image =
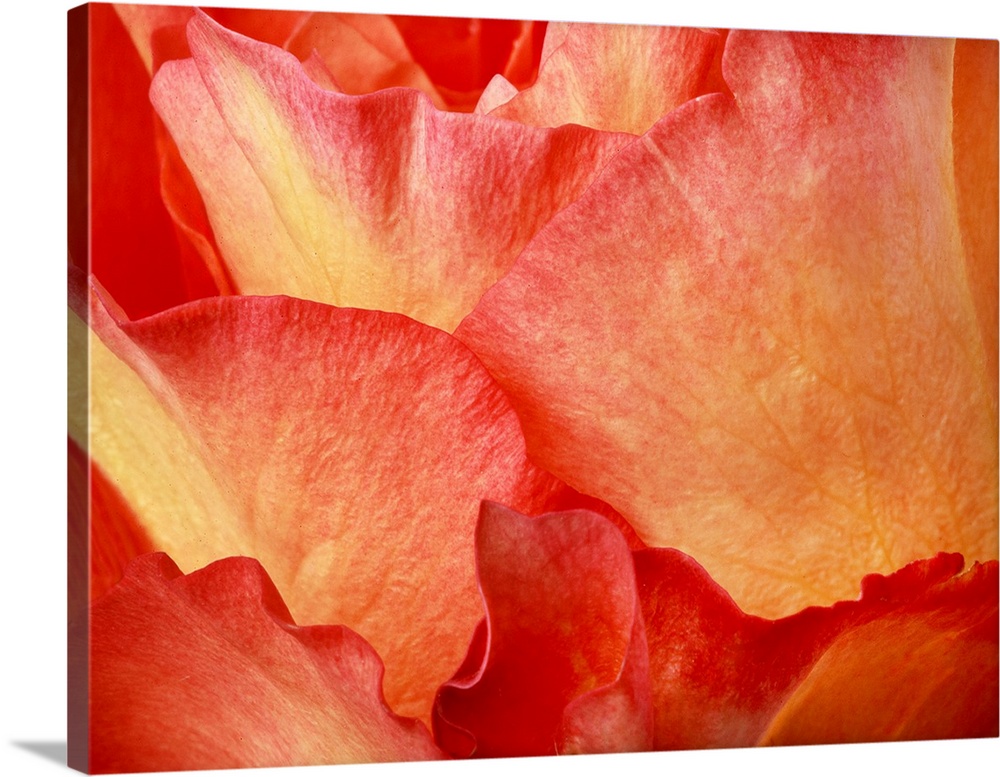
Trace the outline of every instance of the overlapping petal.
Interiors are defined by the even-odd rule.
[[[657,749],[712,748],[784,743],[813,744],[825,742],[987,736],[997,729],[997,562],[962,573],[963,559],[955,553],[917,562],[888,576],[870,575],[862,581],[860,598],[823,608],[811,607],[783,619],[768,620],[745,614],[696,561],[675,550],[652,549],[635,552],[636,575],[646,627],[655,720],[654,742]],[[944,701],[942,715],[934,715],[929,706]],[[810,690],[819,678],[827,679],[823,691]],[[914,717],[916,707],[924,714],[920,721]]]
[[[534,458],[573,485],[615,505],[649,544],[678,547],[696,557],[744,609],[770,617],[851,596],[859,578],[949,549],[977,560],[997,556],[997,432],[992,403],[997,375],[988,373],[967,277],[955,198],[951,134],[952,45],[940,40],[732,32],[723,67],[734,98],[711,94],[684,105],[619,154],[582,198],[553,219],[457,330],[515,401]]]
[[[596,513],[578,511],[528,518],[498,504],[483,503],[476,537],[478,577],[488,617],[478,630],[462,668],[439,692],[434,709],[435,734],[440,745],[453,755],[486,757],[645,750],[652,746],[652,714],[645,638],[629,547],[614,526]]]
[[[996,558],[997,47],[995,43],[706,31],[552,24],[534,86],[543,23],[117,7],[135,51],[108,6],[96,8],[97,45],[128,53],[128,67],[96,70],[94,269],[111,293],[71,272],[70,343],[91,345],[92,423],[70,413],[71,531],[89,531],[93,604],[94,767],[103,770],[439,758],[422,724],[397,718],[390,709],[428,721],[448,754],[479,756],[997,735],[997,562],[962,570],[961,556],[941,554],[886,576],[859,578],[946,550]],[[143,556],[113,588],[127,561],[154,547],[167,550],[186,572],[237,553],[261,560],[228,559],[186,576],[165,556]],[[140,98],[154,73],[153,98],[169,133]],[[112,125],[118,115],[138,118],[127,142]],[[236,292],[296,295],[200,300]],[[92,526],[78,519],[88,497]]]
[[[82,153],[89,150],[89,189],[78,194],[89,201],[89,241],[70,246],[71,256],[79,267],[98,273],[109,289],[132,316],[147,315],[197,297],[215,294],[219,288],[198,252],[176,231],[170,207],[161,196],[161,156],[170,140],[160,135],[149,102],[149,75],[111,5],[95,3],[88,8],[91,47],[87,56],[91,86],[87,95],[90,120]]]
[[[541,130],[489,118],[440,112],[416,91],[391,89],[359,98],[325,91],[314,85],[291,54],[228,32],[203,15],[191,20],[188,30],[194,60],[166,63],[155,79],[151,96],[197,181],[229,270],[242,293],[284,293],[334,304],[399,312],[449,330],[507,269],[528,239],[558,210],[579,195],[626,137],[577,127]]]
[[[422,723],[397,717],[388,708],[381,693],[382,664],[372,647],[348,628],[329,626],[296,626],[275,587],[257,561],[229,557],[185,577],[165,554],[150,554],[133,561],[123,581],[95,603],[91,611],[91,746],[89,767],[93,772],[152,771],[432,759],[442,757]]]
[[[913,563],[889,576],[869,575],[862,580],[860,597],[825,607],[810,607],[783,619],[769,620],[745,613],[696,561],[675,549],[643,549],[630,552],[610,522],[587,511],[555,513],[532,519],[488,502],[483,506],[476,538],[479,581],[488,615],[474,636],[464,663],[438,694],[434,715],[435,736],[441,747],[453,755],[493,756],[750,746],[758,744],[995,736],[998,723],[997,561],[964,572],[960,554],[943,554]]]
[[[139,516],[152,542],[188,571],[229,555],[247,555],[263,562],[298,621],[348,625],[371,642],[387,664],[386,694],[395,709],[426,717],[436,687],[452,673],[482,612],[475,589],[473,535],[480,499],[492,497],[530,513],[591,503],[527,460],[518,420],[510,405],[475,357],[451,336],[396,314],[342,309],[290,298],[228,297],[199,301],[135,323],[123,319],[96,294],[91,307],[92,344],[91,455]]]
[[[838,636],[794,693],[761,740],[763,744],[803,744],[998,736],[998,650],[997,561],[975,567],[963,576],[937,585],[921,596],[878,619]]]
[[[547,27],[545,22],[498,19],[429,18],[397,15],[391,18],[414,57],[424,68],[449,107],[455,110],[472,111],[492,78],[497,74],[518,87],[526,86],[536,75]]]
[[[495,76],[476,110],[534,126],[551,127],[572,123],[609,131],[642,134],[662,117],[683,103],[705,92],[712,86],[713,64],[723,38],[719,33],[696,29],[630,25],[562,23],[549,25],[537,80],[520,92],[501,75]]]

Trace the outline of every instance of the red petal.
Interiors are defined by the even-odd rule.
[[[475,305],[483,291],[503,275],[527,240],[560,208],[577,197],[626,137],[574,127],[543,131],[485,117],[442,113],[413,90],[389,90],[360,98],[323,91],[307,78],[297,60],[281,50],[237,36],[199,15],[188,25],[194,61],[167,63],[155,79],[152,96],[201,189],[216,236],[237,286],[245,293],[284,293],[339,305],[396,311],[449,330]]]
[[[806,729],[827,716],[806,709],[807,698],[786,707],[787,699],[802,696],[802,679],[827,667],[839,686],[826,688],[830,725],[840,715],[857,723],[839,742],[901,738],[877,726],[851,702],[838,709],[837,702],[863,696],[870,687],[889,697],[912,698],[923,690],[963,692],[965,699],[983,703],[996,698],[996,631],[992,632],[993,674],[970,672],[971,681],[964,687],[954,682],[954,672],[943,663],[920,664],[922,676],[906,676],[910,662],[904,649],[846,656],[840,645],[875,647],[867,636],[872,630],[913,650],[913,635],[923,632],[923,623],[951,624],[958,648],[951,657],[981,654],[988,643],[961,634],[961,630],[978,631],[991,606],[996,623],[996,588],[980,570],[955,579],[963,564],[960,555],[945,555],[912,564],[888,577],[873,575],[862,581],[862,598],[825,608],[811,608],[775,622],[745,614],[694,560],[677,551],[661,549],[635,553],[637,581],[646,625],[655,717],[655,748],[674,749],[749,746],[757,744],[777,715],[780,726],[788,732]],[[996,726],[996,707],[991,716],[982,709],[953,729],[926,727],[927,736],[978,736],[983,727]],[[902,729],[909,719],[905,704],[886,707],[886,721],[897,712],[895,723]],[[798,743],[827,741],[818,736],[800,736]],[[944,714],[935,723],[950,722]],[[784,742],[797,741],[790,732]]]
[[[534,459],[567,482],[614,505],[650,545],[677,547],[694,555],[745,609],[772,617],[851,596],[858,578],[871,571],[887,572],[944,548],[984,560],[997,555],[997,427],[991,401],[996,378],[986,372],[954,203],[951,161],[951,43],[941,40],[732,32],[725,63],[735,99],[711,95],[685,104],[620,153],[582,197],[552,220],[458,330],[516,403]]]
[[[160,166],[156,143],[153,113],[147,96],[151,79],[111,4],[90,5],[90,87],[89,91],[90,145],[90,271],[98,275],[131,316],[143,316],[213,291],[197,266],[186,266],[173,224],[160,196]],[[82,258],[88,254],[80,247],[72,253]]]
[[[95,599],[107,592],[121,578],[128,560],[152,551],[153,547],[139,521],[119,493],[98,468],[90,463],[87,454],[71,438],[68,442],[70,524],[71,540],[75,548],[89,549],[78,561],[90,571],[74,570],[69,577],[74,581],[70,591],[87,591],[89,578],[89,599]]]
[[[586,511],[555,513],[532,519],[488,501],[482,505],[476,539],[478,577],[487,612],[486,626],[478,629],[467,658],[453,679],[440,690],[435,704],[434,721],[437,740],[455,755],[504,756],[639,750],[649,748],[652,723],[644,636],[629,550],[618,531],[602,517]]]
[[[427,717],[435,690],[457,664],[482,610],[475,588],[473,534],[480,499],[501,499],[530,513],[574,500],[567,487],[528,462],[518,421],[508,402],[473,355],[449,335],[395,314],[341,309],[288,298],[227,297],[197,302],[139,322],[114,322],[100,302],[93,303],[92,324],[103,340],[92,344],[92,456],[121,489],[155,544],[189,570],[228,555],[253,555],[266,565],[299,621],[346,624],[371,641],[387,664],[386,693],[394,708]]]
[[[423,724],[392,715],[381,694],[382,664],[373,649],[353,631],[335,626],[296,627],[280,596],[260,564],[247,558],[229,558],[185,577],[163,553],[140,557],[129,568],[124,581],[93,605],[91,615],[91,769],[96,772],[174,770],[431,759],[441,757]]]
[[[491,111],[491,115],[514,120],[534,126],[550,127],[573,123],[605,130],[642,134],[663,116],[684,102],[704,93],[721,40],[718,33],[689,28],[574,23],[549,25],[537,82]],[[491,90],[510,86],[503,80],[491,84]]]
[[[545,23],[510,20],[495,20],[393,16],[392,18],[414,58],[428,74],[453,109],[472,111],[482,91],[497,73],[520,86],[526,85],[535,74]]]

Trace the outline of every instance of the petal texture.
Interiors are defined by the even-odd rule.
[[[1000,141],[998,104],[998,42],[986,40],[960,40],[956,42],[954,74],[954,140],[957,195],[963,241],[967,256],[969,283],[979,318],[988,373],[996,377],[998,346],[998,265],[1000,209],[998,189],[998,145]],[[996,383],[994,383],[994,411],[996,407]]]
[[[976,566],[961,578],[941,585],[891,614],[839,636],[798,688],[762,739],[763,744],[801,744],[998,736],[998,648],[997,563]]]
[[[612,524],[594,513],[582,511],[551,514],[532,519],[494,503],[483,503],[476,539],[478,576],[488,618],[478,630],[465,662],[454,678],[441,689],[435,702],[434,721],[437,741],[453,755],[489,757],[642,750],[651,746],[652,715],[644,636],[629,548]]]
[[[230,33],[201,15],[187,27],[194,60],[168,63],[154,81],[152,97],[202,191],[213,228],[236,285],[244,293],[284,293],[338,305],[395,311],[450,331],[475,304],[484,290],[502,276],[529,238],[559,209],[577,197],[627,136],[572,127],[544,131],[486,117],[439,112],[425,97],[411,90],[388,90],[361,98],[324,91],[313,83],[290,53]]]
[[[123,582],[94,604],[91,613],[91,769],[96,772],[129,772],[431,759],[441,757],[423,724],[392,715],[381,694],[382,664],[371,646],[349,629],[335,626],[296,627],[269,577],[255,560],[231,557],[185,577],[164,553],[141,556],[130,566]]]
[[[812,607],[777,621],[746,615],[694,560],[674,550],[658,549],[636,552],[636,576],[647,633],[657,749],[678,749],[753,746],[759,742],[791,744],[982,736],[997,728],[996,562],[959,576],[964,562],[956,553],[916,562],[888,576],[872,575],[863,579],[860,598],[824,608]]]
[[[570,507],[579,497],[559,481],[528,462],[518,421],[509,403],[473,355],[449,335],[395,314],[341,309],[290,298],[227,297],[197,302],[136,323],[115,318],[95,295],[91,323],[101,338],[92,341],[92,455],[137,513],[154,544],[190,570],[229,555],[250,555],[266,565],[298,621],[345,624],[369,640],[387,663],[386,694],[395,709],[427,717],[436,687],[452,673],[482,612],[475,586],[473,536],[480,499],[502,499],[527,513]]]
[[[489,92],[517,93],[512,98],[495,107],[498,98],[486,93],[478,110],[489,109],[490,115],[510,119],[534,126],[552,127],[572,123],[610,131],[642,134],[663,116],[684,102],[702,93],[711,74],[716,51],[722,39],[718,33],[696,29],[629,25],[583,24],[549,24],[537,81],[519,93],[502,77],[491,82]]]
[[[871,571],[886,572],[944,549],[982,560],[997,556],[997,435],[992,403],[996,377],[986,371],[974,304],[969,296],[951,160],[951,43],[937,40],[734,32],[729,35],[723,68],[735,98],[712,94],[687,103],[619,154],[582,198],[553,219],[456,332],[484,361],[515,402],[534,458],[572,485],[612,503],[646,542],[688,551],[747,611],[773,617],[852,596],[857,580]]]

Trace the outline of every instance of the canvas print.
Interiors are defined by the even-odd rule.
[[[988,737],[998,737],[998,118],[998,41],[90,3],[69,12],[69,267],[70,765],[96,773]]]

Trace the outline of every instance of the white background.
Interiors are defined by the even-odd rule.
[[[2,336],[2,497],[0,647],[2,723],[0,730],[0,773],[16,776],[64,773],[65,717],[65,248],[65,15],[69,2],[20,0],[5,7],[2,19],[2,91],[0,95],[0,191],[3,195],[0,287]],[[767,0],[706,2],[650,11],[641,0],[612,0],[604,6],[588,0],[472,0],[466,3],[442,0],[273,0],[217,1],[211,4],[360,11],[656,23],[713,27],[746,27],[998,38],[998,12],[975,0],[948,0],[918,12],[899,2],[894,13],[875,0],[839,0],[828,6]],[[260,775],[501,775],[511,768],[535,774],[601,774],[619,770],[681,774],[739,770],[753,774],[867,775],[888,772],[900,775],[970,773],[1000,764],[1000,745],[997,741],[656,754],[630,756],[462,763],[257,770]]]

